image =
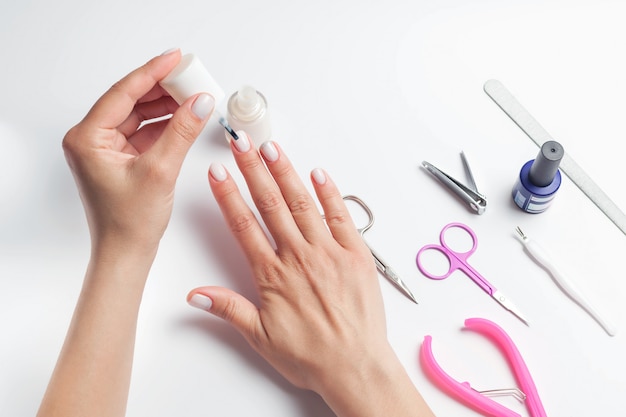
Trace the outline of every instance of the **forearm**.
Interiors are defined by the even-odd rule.
[[[125,412],[132,365],[137,318],[144,285],[156,250],[134,249],[113,244],[109,245],[95,245],[78,302],[60,356],[38,413],[38,417],[59,416],[123,416]]]
[[[327,384],[328,388],[322,391],[322,396],[327,403],[339,417],[372,417],[383,416],[406,417],[433,417],[434,415],[413,384],[401,363],[393,355],[384,360],[374,361],[343,376],[336,375],[334,383]]]

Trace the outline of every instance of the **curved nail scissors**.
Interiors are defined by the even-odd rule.
[[[414,296],[407,286],[397,274],[378,254],[367,242],[364,237],[365,232],[369,230],[374,225],[374,216],[372,211],[365,203],[365,202],[358,197],[353,195],[345,195],[342,199],[355,202],[364,210],[368,217],[368,221],[366,225],[357,229],[363,240],[369,249],[373,257],[377,268],[383,276],[384,276],[399,290],[408,298],[417,304],[417,302]]]
[[[520,415],[499,403],[487,397],[487,392],[479,392],[472,388],[468,382],[458,382],[445,372],[436,362],[432,353],[432,336],[426,335],[419,353],[421,365],[429,378],[430,378],[447,393],[477,411],[487,416],[498,417],[520,417]],[[546,417],[546,413],[540,398],[535,384],[524,360],[516,346],[507,333],[496,324],[488,320],[479,318],[470,318],[465,321],[465,327],[489,337],[505,355],[513,371],[518,384],[521,389],[521,400],[524,401],[531,417]],[[497,395],[499,391],[512,391],[510,390],[497,390],[491,392]]]
[[[470,227],[461,223],[450,223],[443,228],[440,233],[440,245],[434,244],[426,245],[419,250],[416,257],[416,262],[419,269],[425,276],[431,279],[440,280],[447,278],[456,270],[461,270],[480,287],[486,292],[502,306],[520,319],[524,324],[528,325],[527,321],[515,305],[498,290],[468,263],[469,256],[475,252],[477,248],[477,237]],[[446,274],[440,275],[436,275],[431,273],[426,269],[421,260],[422,255],[428,250],[434,250],[442,253],[449,260],[449,268]],[[446,231],[452,228],[457,228],[461,229],[469,234],[472,240],[472,245],[471,249],[465,252],[459,252],[449,247],[445,240]]]

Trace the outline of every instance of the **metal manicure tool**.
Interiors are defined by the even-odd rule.
[[[465,202],[469,205],[470,209],[480,215],[485,212],[487,204],[486,196],[478,192],[470,167],[464,152],[461,152],[461,157],[469,183],[469,187],[439,169],[433,165],[426,161],[422,161],[422,166]]]
[[[364,210],[368,218],[368,223],[364,226],[356,228],[363,240],[373,256],[378,271],[386,278],[400,291],[408,298],[412,301],[417,304],[417,302],[414,296],[408,287],[391,267],[379,255],[369,244],[364,238],[364,233],[370,229],[374,223],[374,216],[371,210],[360,198],[353,195],[346,195],[342,199],[355,202]]]

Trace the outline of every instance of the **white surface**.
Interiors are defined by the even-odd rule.
[[[0,15],[1,75],[0,230],[0,408],[6,416],[33,416],[50,376],[77,297],[88,256],[88,235],[82,208],[59,144],[64,134],[112,83],[151,57],[173,46],[198,54],[228,95],[245,83],[253,85],[267,97],[272,112],[274,135],[305,178],[318,165],[328,170],[343,191],[364,198],[378,218],[367,239],[401,275],[421,303],[416,307],[381,277],[392,344],[433,410],[440,416],[475,416],[474,412],[446,396],[423,375],[416,356],[424,334],[433,334],[433,354],[448,373],[481,389],[507,388],[515,384],[501,354],[481,336],[459,330],[466,317],[484,317],[498,322],[512,336],[526,360],[549,416],[625,415],[626,287],[623,264],[626,238],[566,177],[553,205],[542,215],[529,215],[516,208],[509,194],[522,164],[536,155],[537,149],[481,90],[486,79],[498,78],[622,209],[626,209],[624,181],[626,68],[626,5],[618,1],[364,1],[240,1],[218,2],[181,0],[175,4],[161,1],[53,2],[35,0],[8,4]],[[213,121],[193,148],[181,172],[173,216],[151,274],[142,305],[128,415],[332,416],[318,396],[293,388],[246,345],[242,338],[225,324],[185,305],[187,290],[203,284],[225,285],[255,299],[249,271],[223,223],[206,181],[208,163],[219,160],[235,171],[221,128]],[[439,230],[450,221],[466,222],[478,234],[479,246],[470,263],[529,316],[529,329],[459,273],[442,282],[428,280],[418,272],[413,259],[421,245],[437,241]],[[527,256],[514,236],[516,225],[542,245],[591,302],[601,307],[618,328],[617,337],[609,338],[597,323],[561,293],[549,276]],[[473,215],[419,166],[424,159],[463,180],[460,150],[469,152],[478,187],[490,200],[484,216]],[[524,406],[503,400],[525,416]]]

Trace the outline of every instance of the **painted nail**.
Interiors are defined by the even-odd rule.
[[[212,163],[209,168],[209,172],[212,178],[216,181],[221,182],[227,179],[227,172],[224,166],[220,163]]]
[[[205,295],[197,293],[196,293],[188,300],[188,304],[194,307],[198,308],[202,310],[209,311],[211,308],[213,303],[211,299]]]
[[[167,55],[175,52],[179,50],[179,48],[172,48],[168,49],[161,54],[161,56]]]
[[[213,111],[215,105],[215,101],[213,97],[209,94],[203,93],[198,96],[195,100],[191,108],[192,112],[199,118],[203,120]]]
[[[321,169],[317,168],[312,171],[312,177],[315,182],[319,185],[322,185],[326,183],[327,179],[325,172]]]
[[[245,132],[240,130],[236,132],[239,139],[235,141],[233,141],[238,151],[244,153],[250,150],[250,144],[249,139],[246,133]]]
[[[273,142],[269,141],[262,143],[260,150],[263,156],[267,161],[272,162],[278,160],[279,156],[278,151],[276,147]]]

